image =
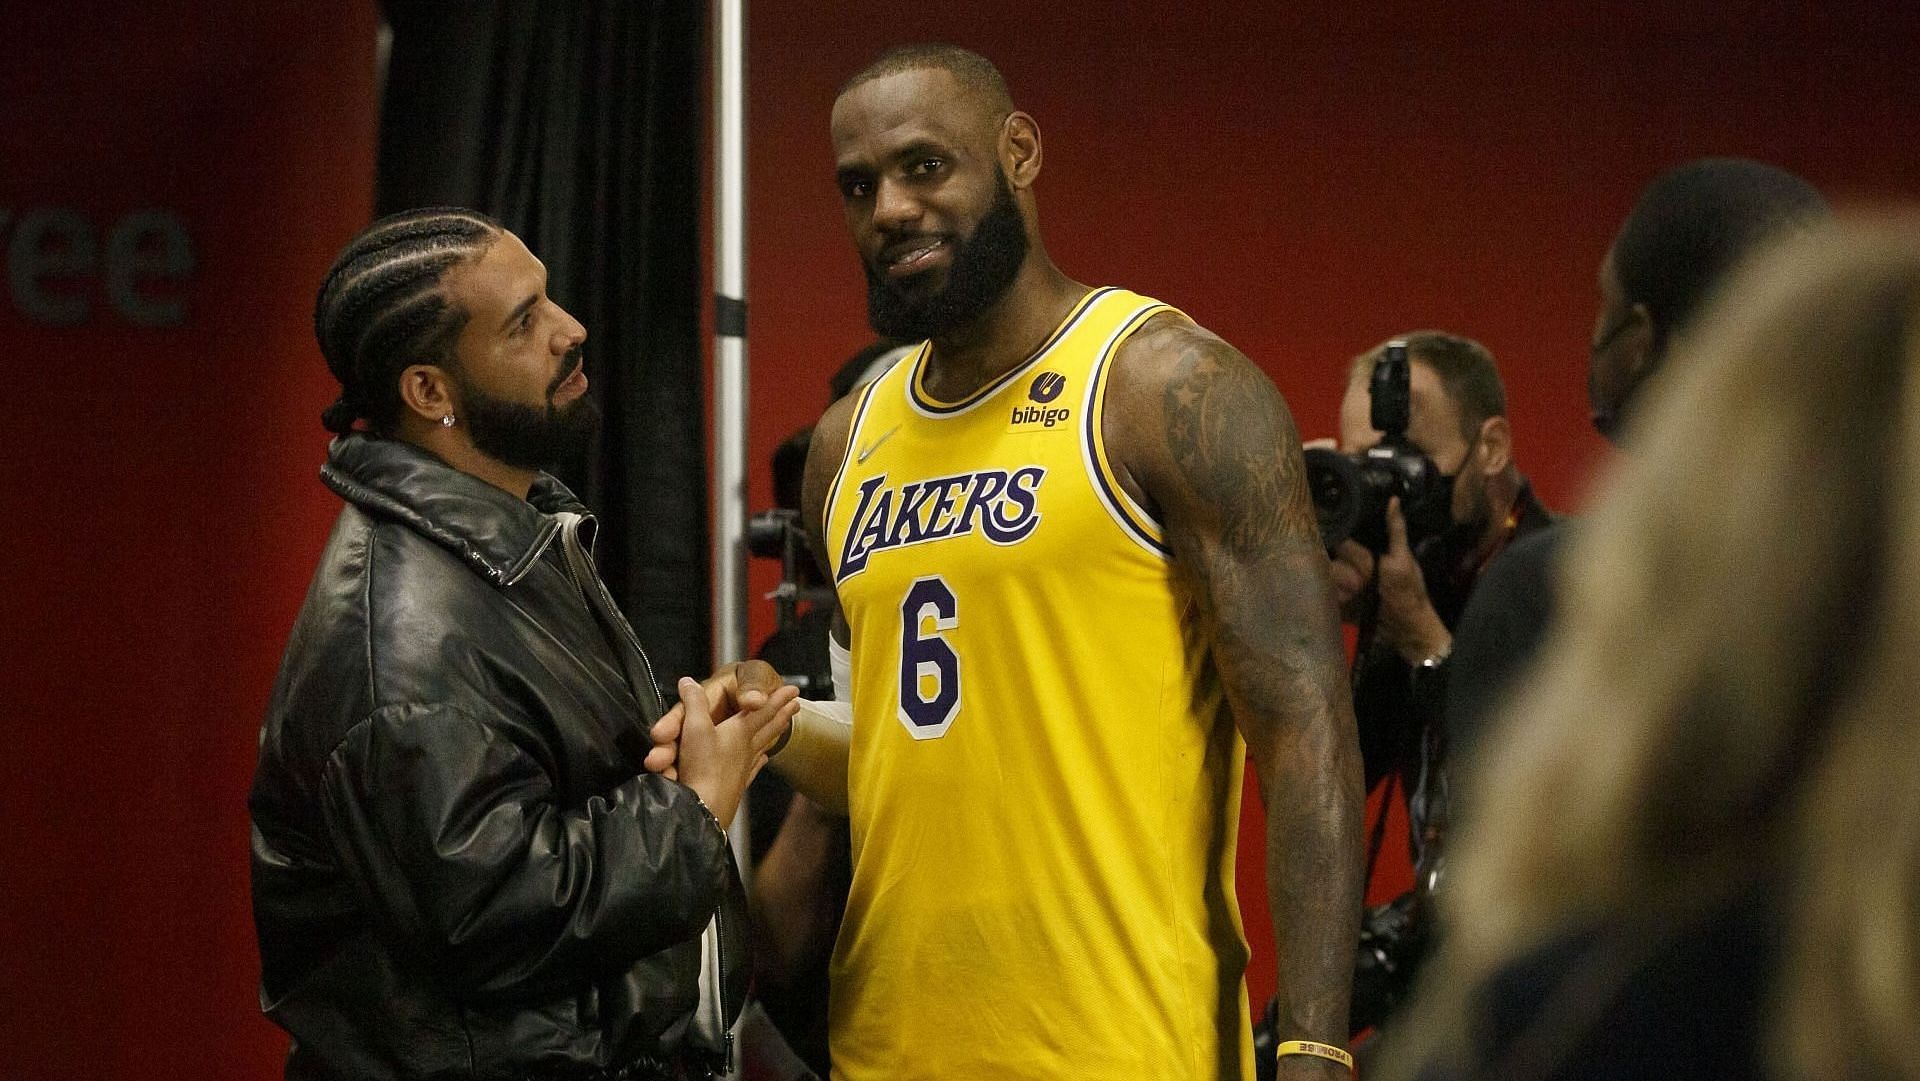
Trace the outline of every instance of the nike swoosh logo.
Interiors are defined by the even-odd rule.
[[[896,433],[900,430],[901,425],[896,425],[856,454],[856,464],[862,464]]]

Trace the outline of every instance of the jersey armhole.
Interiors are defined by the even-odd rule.
[[[1107,384],[1114,359],[1121,345],[1153,317],[1167,313],[1182,315],[1177,309],[1163,303],[1149,302],[1136,310],[1123,321],[1100,350],[1087,386],[1081,435],[1082,458],[1092,486],[1102,505],[1123,533],[1148,552],[1161,559],[1170,559],[1172,554],[1162,525],[1127,493],[1109,459],[1104,440],[1103,426]]]
[[[869,383],[859,391],[860,397],[848,429],[841,460],[825,494],[821,527],[821,539],[831,549],[826,553],[834,579],[838,580],[840,558],[832,541],[833,535],[832,518],[838,502],[838,494],[849,467],[853,463],[865,416],[878,387],[885,382],[891,371]]]

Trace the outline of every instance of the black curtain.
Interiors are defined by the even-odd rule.
[[[706,475],[703,430],[698,229],[705,6],[683,0],[492,0],[488,2],[385,0],[392,37],[381,114],[376,202],[379,214],[428,205],[462,205],[490,213],[521,237],[550,270],[549,294],[587,327],[586,372],[606,419],[596,453],[560,471],[603,521],[595,559],[664,678],[706,671],[710,652]]]

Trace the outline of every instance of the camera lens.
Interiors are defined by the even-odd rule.
[[[788,531],[793,528],[798,512],[777,508],[754,515],[747,521],[746,540],[749,552],[756,557],[777,559],[783,557]]]
[[[1303,452],[1307,481],[1324,546],[1331,550],[1353,534],[1363,512],[1362,490],[1364,483],[1359,464],[1347,456],[1325,448],[1308,448]]]

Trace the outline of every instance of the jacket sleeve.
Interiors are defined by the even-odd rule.
[[[1481,750],[1484,737],[1510,695],[1522,689],[1519,680],[1541,649],[1556,610],[1555,586],[1563,524],[1558,523],[1515,542],[1489,565],[1468,602],[1455,631],[1444,713],[1452,757],[1458,763]]]
[[[640,958],[699,935],[719,903],[731,874],[726,837],[691,790],[656,775],[641,774],[571,810],[556,805],[552,781],[535,758],[500,731],[451,706],[398,705],[382,708],[350,732],[328,759],[323,780],[324,808],[336,855],[359,884],[385,936],[420,965],[421,974],[456,996],[493,998],[540,993],[627,968]]]

